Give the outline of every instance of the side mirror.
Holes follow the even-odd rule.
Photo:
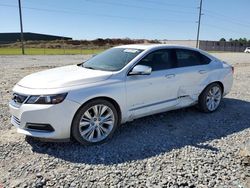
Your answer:
[[[152,68],[148,66],[142,65],[137,65],[130,71],[129,75],[150,75],[152,71]]]

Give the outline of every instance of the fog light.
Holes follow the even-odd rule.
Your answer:
[[[34,131],[40,131],[53,132],[54,130],[54,129],[50,124],[46,124],[30,123],[26,123],[26,129]]]

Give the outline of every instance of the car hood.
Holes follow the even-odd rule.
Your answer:
[[[92,83],[102,81],[108,79],[112,74],[112,72],[106,71],[87,69],[80,66],[74,65],[69,65],[71,66],[66,66],[47,70],[31,74],[27,76],[20,80],[17,84],[20,86],[28,88],[40,89],[44,89],[59,88],[79,85]]]

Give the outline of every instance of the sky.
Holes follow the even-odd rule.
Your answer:
[[[197,25],[200,0],[104,0],[21,0],[24,32],[33,32],[71,37],[75,39],[117,38],[147,39],[188,40],[196,39],[197,31]],[[223,37],[227,39],[232,38],[245,38],[250,39],[250,0],[203,0],[200,35],[200,39],[205,40],[218,40]],[[18,0],[0,0],[0,32],[20,32],[18,5]]]

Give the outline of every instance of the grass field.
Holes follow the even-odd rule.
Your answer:
[[[82,54],[86,55],[91,54],[97,54],[105,50],[104,48],[92,49],[66,49],[40,48],[25,48],[25,55],[71,55]],[[0,46],[0,55],[21,55],[22,53],[21,48],[1,48]],[[210,53],[224,53],[226,52],[214,51],[207,51]],[[229,51],[228,53],[230,53]]]
[[[81,54],[86,54],[84,55],[91,54],[97,54],[103,51],[105,49],[60,49],[42,48],[26,48],[25,50],[25,54],[28,55],[58,55]],[[0,48],[0,55],[21,55],[22,53],[21,49],[19,48]]]

